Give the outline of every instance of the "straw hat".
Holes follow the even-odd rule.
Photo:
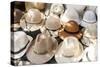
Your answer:
[[[11,40],[12,44],[11,45],[12,49],[11,47],[11,56],[13,59],[17,59],[22,57],[26,52],[28,48],[29,47],[31,42],[33,38],[27,35],[23,32],[22,31],[18,31],[16,32],[12,32],[12,33],[11,37],[12,35]]]
[[[60,45],[58,49],[58,50],[55,55],[55,60],[56,58],[57,63],[61,63],[72,62],[77,62],[81,60],[83,53],[82,55],[83,50],[83,46],[82,45],[78,40],[78,39],[72,36],[68,36],[70,37],[66,37],[62,43]]]
[[[55,14],[58,15],[63,13],[64,12],[64,8],[63,4],[52,4],[50,10],[50,12]]]
[[[71,20],[67,22],[63,25],[65,30],[68,32],[74,33],[79,31],[79,26],[76,21]]]
[[[73,20],[77,22],[79,25],[80,23],[79,15],[76,10],[72,8],[69,8],[65,10],[67,11],[63,12],[65,13],[61,15],[61,20],[62,24],[63,24],[71,20]]]
[[[66,37],[73,36],[77,38],[77,39],[81,39],[83,35],[82,31],[80,31],[77,33],[72,34],[65,31],[64,30],[65,29],[59,30],[58,35],[63,41]]]
[[[52,14],[48,16],[46,22],[45,23],[45,27],[50,30],[56,30],[60,28],[61,26],[60,20],[58,16],[53,14]]]
[[[96,23],[96,16],[94,12],[89,10],[88,10],[84,13],[83,18],[83,20],[82,20],[80,25],[84,27],[88,27],[87,26],[92,24],[95,23]]]
[[[25,12],[23,12],[20,10],[16,8],[14,10],[14,14],[13,12],[14,16],[14,23],[19,23],[21,18],[24,13]]]
[[[83,15],[84,11],[84,9],[87,7],[84,5],[73,5],[69,4],[65,6],[68,8],[72,8],[76,10],[79,14],[81,17]]]
[[[96,10],[97,6],[87,6],[86,10],[90,10],[96,12]]]
[[[39,34],[38,34],[36,38],[35,42],[33,42],[27,53],[27,57],[30,62],[34,64],[40,64],[45,63],[51,59],[54,55],[56,51],[56,49],[58,45],[57,41],[53,38],[43,33]]]
[[[24,15],[23,16],[20,21],[20,26],[26,31],[34,31],[40,29],[43,24],[44,24],[44,20],[45,18],[44,14],[39,11],[40,10],[35,9],[31,9]]]
[[[25,7],[27,11],[30,9],[35,8],[41,10],[43,10],[45,7],[45,3],[35,2],[25,2]]]
[[[82,61],[86,61],[84,62],[89,61],[97,61],[97,56],[96,45],[92,45],[88,47],[84,50],[84,54],[82,58]]]

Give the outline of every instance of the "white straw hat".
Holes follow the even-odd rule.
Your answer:
[[[30,62],[34,64],[40,64],[45,63],[51,59],[54,55],[56,51],[56,49],[58,45],[58,44],[55,38],[53,38],[47,35],[42,33],[43,34],[38,34],[36,38],[35,42],[33,42],[27,53],[27,57]]]
[[[46,21],[45,24],[46,28],[50,30],[56,30],[60,28],[61,27],[60,18],[56,15],[52,14],[48,16]]]
[[[63,13],[64,12],[64,8],[63,4],[52,4],[50,10],[50,12],[55,14],[58,15]]]
[[[66,5],[67,10],[68,8],[72,8],[76,10],[79,14],[81,17],[83,15],[84,11],[84,9],[87,7],[84,5],[73,5],[70,4]]]
[[[83,52],[83,48],[82,44],[78,41],[78,39],[72,36],[68,36],[70,37],[66,37],[64,40],[59,46],[57,53],[55,54],[55,58],[57,62],[57,63],[61,63],[72,62],[76,62],[80,61],[83,55],[82,52]]]
[[[12,33],[11,37],[12,35],[11,40],[12,44],[11,45],[12,49],[11,47],[11,53],[12,51],[11,56],[14,60],[15,59],[21,58],[26,52],[28,48],[29,47],[31,42],[33,38],[27,35],[23,32],[22,31],[18,31],[16,32],[12,32]]]
[[[22,28],[23,29],[26,31],[33,31],[37,30],[41,28],[42,25],[43,27],[45,17],[44,14],[39,11],[40,10],[35,9],[31,9],[28,11],[29,12],[22,16],[22,17],[20,21],[20,25]]]
[[[81,26],[86,27],[89,25],[94,24],[92,23],[96,23],[96,16],[94,12],[89,10],[85,12],[83,16],[83,20],[81,22]]]
[[[80,23],[79,15],[76,10],[72,8],[67,8],[69,9],[66,9],[65,13],[61,15],[61,20],[62,24],[63,24],[71,20],[73,20],[77,22],[79,25]]]

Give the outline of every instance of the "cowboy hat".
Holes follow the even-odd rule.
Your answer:
[[[45,63],[51,59],[54,55],[56,51],[56,49],[58,45],[58,44],[55,38],[48,36],[47,34],[41,33],[42,34],[38,34],[36,38],[35,42],[33,42],[26,55],[29,61],[34,64],[40,64]]]
[[[43,13],[42,13],[37,9],[31,9],[29,10],[28,11],[28,12],[22,16],[21,20],[20,21],[20,25],[22,28],[23,29],[26,31],[33,31],[37,30],[41,28],[42,25],[43,27],[45,17]]]
[[[17,59],[22,57],[26,52],[30,45],[33,38],[27,35],[23,32],[22,31],[18,31],[16,32],[12,32],[11,37],[11,56],[13,59]]]
[[[61,63],[72,62],[77,62],[81,60],[83,53],[82,55],[83,50],[83,46],[82,45],[78,40],[78,39],[72,36],[68,36],[70,37],[66,37],[62,43],[61,41],[61,45],[60,43],[58,50],[55,55],[55,60],[56,58],[57,63]]]

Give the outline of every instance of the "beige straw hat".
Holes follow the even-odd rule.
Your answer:
[[[51,59],[54,55],[56,51],[56,49],[58,45],[58,44],[55,38],[49,36],[43,33],[39,34],[38,34],[36,38],[35,42],[33,42],[27,53],[27,57],[30,62],[34,64],[40,64],[45,63]]]

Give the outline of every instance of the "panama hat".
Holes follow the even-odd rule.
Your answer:
[[[79,14],[81,17],[83,15],[84,11],[84,9],[87,7],[84,5],[73,5],[69,4],[65,6],[67,7],[65,8],[72,8],[76,10]]]
[[[62,14],[60,18],[62,23],[63,24],[69,21],[69,20],[73,20],[77,22],[79,25],[80,22],[79,15],[76,10],[72,8],[69,8],[65,10],[64,14]]]
[[[35,8],[36,9],[43,10],[45,7],[45,3],[40,2],[42,3],[38,2],[25,2],[25,7],[27,11],[30,9]]]
[[[64,8],[63,4],[52,4],[50,10],[50,12],[55,14],[58,15],[62,14],[64,12]]]
[[[12,32],[11,37],[11,56],[13,59],[17,59],[22,57],[26,52],[30,45],[33,38],[27,35],[23,32],[22,31],[18,31],[16,32]]]
[[[22,28],[23,29],[26,31],[28,30],[29,31],[34,31],[40,29],[41,27],[44,23],[44,21],[45,17],[43,13],[42,13],[37,9],[31,9],[29,10],[28,11],[28,12],[22,16],[21,20],[20,21],[20,25]]]
[[[55,55],[55,60],[56,58],[57,63],[61,63],[72,62],[76,62],[80,61],[83,55],[82,52],[83,52],[83,48],[82,44],[78,41],[78,39],[72,36],[68,36],[70,37],[66,37],[64,40],[59,46],[58,50]]]
[[[47,34],[41,33],[42,34],[38,34],[35,41],[33,42],[26,55],[29,61],[34,64],[41,64],[45,63],[51,59],[54,55],[56,51],[56,49],[58,45],[58,44],[55,38],[48,36]]]
[[[94,24],[92,23],[96,23],[96,16],[94,12],[90,10],[88,10],[84,13],[83,18],[80,24],[81,26],[86,27],[89,25]]]

